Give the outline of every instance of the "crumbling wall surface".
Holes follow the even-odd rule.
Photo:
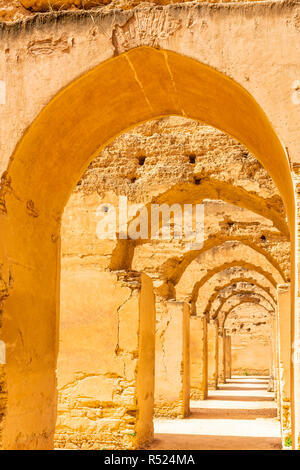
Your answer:
[[[176,286],[177,299],[192,299],[197,301],[199,287],[203,286],[206,281],[217,272],[227,268],[238,264],[247,268],[254,266],[257,271],[262,273],[274,283],[278,283],[282,282],[282,276],[274,266],[261,254],[255,250],[235,241],[230,242],[228,241],[218,247],[207,250],[190,263],[184,272]]]
[[[163,379],[165,363],[163,350],[170,319],[162,307],[160,295],[170,295],[171,291],[162,289],[162,284],[170,286],[182,275],[180,285],[182,298],[191,293],[195,283],[208,271],[212,276],[211,288],[205,283],[201,288],[197,306],[202,313],[215,288],[219,288],[229,280],[241,281],[245,278],[256,281],[270,293],[274,295],[274,285],[259,272],[250,269],[246,262],[251,261],[273,273],[277,280],[282,279],[277,270],[289,277],[289,242],[286,236],[279,232],[270,220],[243,208],[219,201],[205,200],[205,243],[215,241],[217,246],[212,245],[212,249],[193,262],[199,270],[195,273],[188,263],[192,260],[193,253],[188,257],[184,245],[175,240],[154,242],[149,239],[134,248],[131,241],[101,240],[97,237],[98,208],[105,203],[118,207],[118,196],[128,196],[128,206],[137,202],[148,203],[176,183],[186,182],[193,187],[201,187],[202,181],[227,181],[230,172],[236,174],[232,184],[257,193],[276,209],[279,214],[284,215],[282,202],[272,181],[261,165],[235,141],[216,130],[190,120],[174,117],[170,117],[148,122],[118,137],[91,163],[76,187],[65,209],[62,227],[62,269],[71,269],[79,272],[88,269],[112,269],[132,258],[132,266],[135,270],[148,273],[153,279],[157,294],[158,308],[156,359],[157,366],[156,383]],[[194,397],[205,399],[205,389],[202,385],[203,350],[194,364],[192,391]],[[163,404],[156,399],[156,415],[173,416],[182,414],[182,403],[169,405],[172,399]],[[244,260],[244,266],[227,268],[222,274],[217,272],[218,266],[226,261],[232,261],[236,251],[236,259]],[[261,252],[267,253],[277,268],[272,268]],[[254,243],[246,246],[230,239]],[[176,201],[168,191],[168,203]],[[193,336],[198,335],[196,345],[199,350],[198,333],[194,327]],[[200,185],[195,184],[196,177],[202,180]],[[251,246],[258,247],[256,252]]]
[[[59,10],[70,10],[91,9],[92,13],[95,8],[101,8],[105,11],[115,8],[121,8],[128,9],[133,8],[138,4],[147,2],[151,4],[162,5],[177,3],[183,3],[187,0],[144,0],[140,1],[132,0],[1,0],[0,7],[1,19],[4,21],[14,21],[27,16],[36,12],[43,12]],[[217,3],[219,0],[207,0],[211,3]],[[200,2],[205,0],[197,0]]]
[[[225,327],[230,330],[232,345],[232,375],[270,375],[272,347],[271,334],[271,323],[272,317],[267,313],[265,309],[254,304],[243,304],[230,313],[225,323]]]
[[[269,175],[253,156],[234,140],[217,130],[188,119],[171,117],[149,122],[139,126],[115,139],[89,166],[74,191],[66,209],[69,215],[65,217],[65,225],[70,227],[69,219],[74,223],[86,223],[87,230],[77,233],[77,248],[84,251],[84,245],[88,246],[89,254],[92,248],[102,266],[124,268],[120,264],[133,262],[133,269],[147,272],[173,282],[178,279],[195,254],[184,252],[181,242],[172,239],[172,244],[159,242],[156,246],[156,257],[150,256],[154,245],[137,241],[135,250],[124,241],[112,242],[96,239],[96,229],[98,220],[97,209],[101,204],[108,203],[118,207],[118,196],[127,196],[129,209],[135,203],[148,204],[152,202],[162,203],[166,201],[170,204],[189,201],[205,202],[205,243],[203,250],[228,240],[240,240],[268,255],[272,261],[281,271],[285,277],[289,278],[289,241],[286,233],[282,233],[273,225],[277,223],[285,231],[284,210],[282,201]],[[262,215],[244,210],[245,205],[251,198],[251,208],[262,213]],[[223,197],[233,201],[232,207],[218,200],[208,201],[208,199],[219,199]],[[229,180],[230,184],[226,188],[222,186]],[[268,216],[274,216],[274,220],[267,220]],[[113,258],[109,260],[109,249]],[[267,207],[272,210],[266,213]]]
[[[188,251],[184,249],[184,244],[180,241],[172,239],[172,243],[161,241],[156,247],[156,258],[150,256],[154,246],[150,241],[136,244],[132,261],[132,268],[139,270],[144,270],[168,281],[174,285],[178,282],[190,263],[209,249],[217,253],[220,246],[227,241],[240,241],[243,245],[245,250],[249,250],[250,247],[267,257],[273,265],[285,278],[289,279],[290,274],[289,249],[290,245],[287,237],[278,231],[269,220],[249,210],[219,201],[205,199],[203,203],[204,209],[204,241],[202,248]],[[161,292],[167,286],[162,283]],[[202,303],[204,304],[204,295]]]
[[[254,269],[250,269],[244,266],[235,266],[223,270],[214,274],[198,291],[198,307],[203,311],[209,311],[210,307],[212,303],[224,288],[235,289],[238,284],[243,283],[247,283],[247,285],[259,286],[275,299],[276,295],[276,287],[262,274]]]
[[[22,4],[19,0],[0,0],[0,20],[6,22],[17,21],[25,18],[31,15],[30,11],[27,10]]]
[[[14,24],[1,23],[0,61],[0,72],[7,82],[7,97],[6,106],[0,109],[3,135],[0,151],[1,155],[0,170],[6,169],[8,160],[24,131],[33,121],[46,104],[61,90],[77,78],[106,60],[139,46],[150,46],[174,51],[193,58],[218,70],[232,78],[248,90],[262,107],[287,146],[292,159],[297,159],[297,119],[298,107],[292,102],[293,92],[292,86],[297,74],[297,50],[288,46],[299,41],[299,4],[290,2],[236,2],[211,4],[190,2],[174,5],[154,5],[143,2],[132,10],[119,8],[106,12],[101,9],[89,10],[77,10],[74,0],[75,11],[52,11],[36,14]],[[270,76],[270,70],[274,63],[278,64],[278,73]],[[279,101],[277,92],[278,88],[286,90]],[[249,37],[253,38],[253,48],[248,49]],[[18,3],[6,0],[6,6],[13,4],[17,9]],[[7,118],[18,114],[18,122]],[[282,101],[286,107],[282,114]],[[280,37],[282,47],[277,46]],[[31,10],[22,9],[32,15]],[[286,54],[282,60],[282,49]],[[28,79],[24,84],[24,73]],[[254,72],[259,69],[260,75]]]
[[[146,444],[151,440],[153,432],[152,423],[154,387],[154,321],[155,315],[152,282],[148,277],[137,273],[118,272],[113,274],[102,272],[92,267],[76,270],[70,268],[62,270],[61,297],[61,322],[59,352],[57,369],[58,385],[58,415],[55,440],[56,447],[72,449],[133,448]]]
[[[171,116],[140,125],[118,137],[94,159],[85,173],[77,189],[87,195],[97,191],[102,196],[106,193],[112,191],[119,195],[126,195],[130,201],[149,203],[168,197],[170,202],[179,202],[180,193],[184,193],[186,198],[201,199],[220,199],[255,211],[264,217],[269,217],[277,228],[286,234],[285,210],[278,190],[262,165],[240,143],[218,130],[193,120],[180,117]],[[226,225],[224,220],[224,225],[219,227],[225,235]],[[231,226],[231,230],[235,231],[235,226]],[[273,241],[271,236],[267,242]]]
[[[130,243],[123,249],[114,241],[98,241],[95,226],[82,201],[95,213],[97,204],[110,199],[116,201],[118,195],[127,195],[131,203],[149,202],[158,197],[172,202],[179,195],[201,201],[204,197],[224,200],[245,206],[273,221],[274,227],[261,221],[252,240],[260,248],[253,254],[259,265],[265,249],[288,278],[289,269],[287,228],[282,201],[277,190],[261,164],[244,148],[218,131],[190,122],[184,127],[182,120],[174,118],[176,129],[169,133],[169,120],[159,120],[142,126],[142,131],[128,133],[102,152],[88,170],[72,197],[73,208],[66,209],[68,224],[64,227],[67,249],[63,251],[62,298],[62,325],[58,365],[59,403],[56,442],[59,447],[88,448],[103,446],[133,448],[147,443],[152,436],[151,415],[153,368],[153,336],[146,338],[152,327],[153,296],[148,287],[144,303],[141,284],[137,278],[103,271],[117,265],[111,262],[133,254]],[[180,52],[218,70],[249,90],[265,112],[289,149],[293,160],[298,158],[297,107],[291,98],[293,94],[292,84],[298,72],[297,49],[285,46],[299,42],[299,6],[290,2],[253,5],[201,6],[196,3],[171,6],[139,6],[132,11],[118,10],[105,14],[101,11],[52,12],[51,8],[63,8],[62,2],[37,4],[23,1],[28,11],[47,8],[51,11],[10,25],[1,22],[0,75],[7,78],[0,108],[2,128],[0,171],[4,171],[17,143],[37,115],[56,94],[81,75],[107,60],[142,45]],[[51,251],[47,248],[58,240],[55,217],[55,229],[51,235],[46,222],[39,231],[28,229],[26,236],[36,235],[37,248],[31,238],[25,258],[27,274],[15,276],[15,298],[28,292],[25,314],[19,308],[20,298],[14,301],[9,322],[14,323],[12,341],[18,341],[17,374],[11,378],[11,390],[17,377],[17,407],[20,412],[24,401],[24,426],[33,418],[39,435],[27,437],[26,432],[16,444],[22,448],[42,444],[44,439],[49,447],[52,436],[45,435],[37,403],[47,408],[48,388],[54,388],[54,354],[51,348],[51,382],[39,378],[34,367],[46,375],[49,363],[35,353],[48,348],[34,348],[36,330],[43,334],[49,324],[45,322],[35,330],[33,317],[40,311],[30,307],[36,291],[42,292],[41,300],[50,282],[53,295],[46,299],[47,313],[56,311],[54,277],[56,248]],[[31,147],[14,161],[20,170],[15,172],[10,195],[25,204],[30,216],[39,219],[39,199],[26,201],[24,187],[30,172],[38,175],[34,183],[52,167],[59,168],[50,179],[49,188],[57,189],[55,174],[62,173],[62,181],[70,181],[61,169],[67,162],[70,149],[64,134],[45,127],[40,129],[41,142],[49,135],[58,141],[58,160],[52,160],[51,153],[35,154],[36,159],[30,160]],[[46,233],[49,239],[41,256],[47,268],[39,271],[42,281],[30,269],[30,249],[38,251],[40,238]],[[175,248],[168,267],[163,261],[165,282],[183,273],[182,250]],[[234,228],[234,222],[222,214],[218,219],[218,233],[225,237],[240,235],[245,238],[249,232]],[[157,246],[150,248],[150,263],[144,269],[156,271],[158,263],[169,256],[167,245],[161,245],[164,256],[155,258]],[[11,2],[12,11],[1,10],[4,21],[17,19],[19,14],[29,14],[15,2]],[[76,241],[68,246],[71,236],[65,233],[81,218],[92,224],[73,229]],[[136,80],[127,53],[116,60],[127,64],[129,76]],[[15,272],[24,268],[15,250],[11,249]],[[0,407],[5,408],[5,379],[1,371],[2,391]],[[147,391],[140,374],[146,363],[150,372],[146,375]],[[19,423],[11,403],[14,433]],[[44,413],[44,422],[54,418],[55,410],[51,403],[51,417]],[[270,79],[273,63],[278,63],[277,73]],[[29,161],[42,162],[39,170],[30,165]],[[249,252],[239,246],[238,251],[244,259]],[[222,251],[215,248],[217,262],[222,259]],[[143,357],[144,344],[150,344],[147,357]],[[145,328],[140,324],[141,315],[147,319]],[[83,2],[73,2],[72,8],[83,6]],[[278,89],[284,90],[282,99],[278,99]],[[13,236],[25,248],[24,239]],[[39,267],[40,259],[36,256],[34,268]],[[254,38],[253,47],[249,48],[249,37]],[[84,122],[84,112],[78,116],[79,122]],[[278,37],[282,38],[282,48],[278,47]],[[1,187],[1,207],[5,198]],[[71,155],[69,161],[72,172],[73,159]],[[55,337],[55,327],[48,336]],[[19,338],[18,321],[22,324]],[[26,387],[28,377],[34,379]],[[76,132],[76,117],[72,131]],[[65,159],[60,162],[60,150]],[[26,220],[19,216],[25,228]],[[283,243],[276,247],[275,239]],[[42,387],[35,387],[39,379]]]
[[[225,307],[228,300],[235,295],[239,295],[240,297],[244,295],[251,297],[251,296],[255,297],[256,294],[259,294],[259,300],[264,298],[269,305],[268,308],[270,309],[275,308],[276,301],[269,291],[255,283],[250,281],[248,282],[236,282],[220,290],[216,290],[209,300],[208,305],[208,310],[212,317],[218,316],[219,312]]]

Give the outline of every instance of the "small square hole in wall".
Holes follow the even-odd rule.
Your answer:
[[[189,157],[189,163],[194,164],[196,163],[196,155],[194,154],[190,154]]]
[[[140,156],[138,159],[140,167],[141,166],[143,166],[145,162],[146,158],[145,156]]]

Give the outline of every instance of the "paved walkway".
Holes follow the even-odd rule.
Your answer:
[[[267,377],[241,377],[235,376],[216,391],[210,391],[208,399],[203,401],[191,401],[191,414],[189,418],[172,420],[168,419],[155,419],[154,425],[155,431],[155,439],[151,449],[188,450],[204,449],[211,450],[272,450],[281,448],[279,421],[276,417],[276,406],[273,393],[267,391]]]

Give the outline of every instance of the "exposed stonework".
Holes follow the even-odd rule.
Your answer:
[[[239,143],[217,130],[194,121],[178,117],[170,117],[148,122],[139,126],[114,140],[89,166],[77,188],[85,194],[97,192],[102,196],[107,192],[113,190],[118,194],[125,195],[131,200],[146,203],[158,198],[167,191],[171,198],[170,188],[174,187],[176,193],[176,184],[191,183],[202,186],[196,189],[203,199],[211,199],[218,194],[219,198],[246,207],[270,218],[276,226],[286,233],[284,218],[285,214],[281,199],[271,179],[260,163]],[[232,195],[224,193],[228,184],[232,186]]]
[[[195,288],[195,282],[209,274],[198,300],[197,311],[209,313],[208,305],[215,303],[214,296],[218,296],[218,267],[224,264],[220,279],[221,285],[225,285],[224,295],[247,289],[254,292],[263,294],[272,302],[276,293],[273,283],[289,277],[289,242],[282,222],[283,233],[273,226],[274,221],[284,220],[284,211],[273,184],[261,165],[238,144],[218,131],[186,119],[171,117],[146,123],[117,138],[93,161],[77,185],[65,210],[62,228],[62,262],[63,272],[83,272],[92,269],[117,269],[130,266],[136,270],[146,272],[153,279],[157,296],[157,343],[156,350],[158,367],[156,377],[157,388],[162,390],[165,379],[160,367],[164,368],[164,349],[168,344],[169,321],[162,298],[172,298],[175,292],[173,285],[179,284],[177,294],[189,299]],[[186,252],[184,245],[173,239],[169,242],[145,240],[141,242],[109,240],[99,240],[96,234],[98,207],[104,203],[118,204],[118,196],[127,196],[130,205],[137,202],[147,204],[152,201],[182,202],[186,183],[189,191],[208,183],[199,199],[205,203],[205,240],[203,250]],[[192,350],[191,369],[191,397],[195,399],[205,399],[207,395],[207,375],[202,367],[209,367],[205,337],[201,343],[201,331],[194,328],[197,318],[191,316],[191,346]],[[155,406],[156,415],[169,417],[184,416],[182,399],[175,401],[170,398],[164,401],[157,395]],[[270,213],[272,221],[247,209],[249,199],[245,191],[249,191],[250,199],[255,192],[261,202],[257,205],[259,214],[264,201],[281,215],[275,217]],[[234,171],[236,175],[230,179],[231,189],[242,188],[246,197],[234,199],[227,196],[227,200],[238,205],[220,201],[220,181],[228,182],[228,174]],[[233,373],[244,373],[244,369],[233,363]],[[225,262],[234,260],[244,260],[239,267]],[[266,373],[265,369],[258,365],[257,371]],[[212,288],[210,296],[208,286],[210,279]],[[245,344],[241,341],[237,343],[244,349]],[[166,367],[173,368],[168,359]],[[232,283],[226,288],[226,280]]]
[[[58,416],[55,440],[56,447],[69,449],[134,448],[147,445],[153,437],[153,426],[152,421],[154,390],[154,300],[150,278],[138,273],[119,272],[115,274],[101,273],[94,269],[87,269],[78,273],[69,269],[63,272],[62,290],[60,353],[58,363]],[[88,304],[82,304],[82,296],[88,295]],[[148,341],[152,330],[153,341]]]
[[[295,251],[295,239],[299,230],[295,216],[296,194],[292,179],[298,157],[299,69],[297,49],[288,46],[298,43],[300,8],[297,2],[239,2],[214,5],[189,2],[162,5],[160,0],[145,3],[117,1],[26,1],[0,2],[0,53],[1,175],[0,198],[0,325],[8,362],[0,365],[0,442],[7,449],[49,449],[53,447],[58,379],[58,414],[55,443],[62,448],[146,448],[153,436],[153,407],[155,306],[162,351],[166,344],[166,326],[162,314],[165,303],[190,303],[191,324],[204,323],[195,336],[190,381],[199,398],[206,398],[209,350],[205,324],[214,320],[218,326],[218,346],[212,355],[220,384],[230,375],[230,351],[233,372],[268,374],[276,369],[276,391],[283,436],[292,429],[294,448],[298,439],[299,369],[297,357],[298,315],[294,308],[298,255]],[[196,251],[173,239],[166,241],[99,240],[96,234],[100,203],[117,203],[119,195],[128,196],[130,210],[135,203],[203,203],[205,211],[205,241]],[[276,328],[265,320],[265,315],[272,319],[278,308],[275,292],[279,284],[291,282],[291,309],[285,309]],[[188,409],[188,380],[182,385],[184,359],[174,372],[180,379],[180,409]],[[293,351],[291,396],[282,394]],[[287,324],[292,326],[287,335],[296,351],[282,339]],[[61,269],[61,319],[58,312]],[[226,339],[229,332],[232,338],[232,349]],[[208,125],[222,129],[234,139]],[[163,406],[170,412],[168,399]]]
[[[69,203],[69,207],[75,206],[78,218],[85,205],[90,207],[89,217],[91,229],[97,222],[95,217],[97,206],[104,202],[117,204],[116,195],[127,195],[130,204],[138,202],[144,203],[166,201],[181,202],[186,190],[190,201],[198,198],[199,202],[208,198],[224,198],[238,205],[249,207],[265,214],[263,206],[276,207],[276,212],[269,211],[269,215],[277,226],[284,228],[282,204],[269,177],[259,163],[254,159],[238,144],[219,132],[191,121],[173,117],[147,123],[118,138],[94,160],[79,183]],[[289,279],[289,243],[285,236],[273,227],[272,223],[249,212],[217,202],[205,201],[205,244],[202,252],[227,240],[240,240],[248,244],[267,256],[284,275]],[[151,273],[160,271],[165,283],[177,281],[183,271],[198,253],[194,251],[177,256],[183,247],[173,240],[172,245],[160,242],[156,247],[156,259],[148,258],[152,250],[152,243],[139,245],[139,240],[134,252],[132,243],[126,242],[97,242],[98,246],[105,246],[107,265],[115,270],[130,266],[130,260],[133,255],[133,268]],[[78,243],[92,244],[86,238],[86,229],[79,234]],[[231,184],[226,194],[222,194],[221,183],[230,180]],[[114,249],[112,257],[108,265],[108,249]],[[256,191],[257,203],[251,200]],[[241,187],[243,194],[237,195]],[[149,265],[150,260],[156,265]],[[251,173],[253,181],[249,180]],[[160,291],[164,291],[163,284]],[[195,197],[190,193],[194,191]]]
[[[1,0],[0,7],[1,20],[9,22],[19,20],[37,12],[60,11],[64,10],[79,11],[82,9],[90,10],[92,15],[95,10],[100,8],[104,11],[117,8],[131,9],[141,3],[149,3],[152,5],[165,5],[169,3],[184,3],[184,0],[169,1],[167,0],[145,0],[141,1],[135,0]],[[218,3],[218,0],[209,0],[210,3]],[[204,0],[197,0],[200,2]]]
[[[16,0],[0,0],[0,20],[6,22],[17,21],[27,17],[30,16],[30,12],[25,8],[24,7],[20,1]]]
[[[158,417],[166,417],[173,418],[177,417],[184,418],[188,416],[190,408],[189,402],[190,398],[190,349],[193,345],[190,341],[190,329],[193,330],[193,325],[190,325],[190,310],[188,305],[182,302],[169,301],[165,303],[163,311],[157,315],[156,340],[156,367],[155,374],[156,378],[155,391],[155,415]]]

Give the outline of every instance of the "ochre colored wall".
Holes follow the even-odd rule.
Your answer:
[[[245,344],[239,335],[233,335],[232,340],[232,375],[244,375],[246,372],[250,375],[270,375],[270,363],[271,347],[269,343],[253,340]]]
[[[186,417],[189,413],[190,381],[190,314],[188,305],[184,302],[166,301],[157,322],[156,331],[156,356],[155,360],[156,364],[155,375],[155,415],[166,417]]]
[[[6,417],[4,439],[6,448],[51,448],[55,415],[55,376],[57,344],[59,274],[59,220],[64,206],[76,182],[99,148],[121,132],[142,121],[168,114],[179,114],[207,122],[233,135],[247,146],[268,170],[278,186],[286,205],[293,240],[295,215],[294,194],[289,163],[284,148],[277,137],[277,133],[283,136],[293,161],[297,160],[298,127],[297,110],[291,101],[290,84],[295,78],[297,50],[286,46],[296,42],[299,35],[297,25],[298,6],[270,5],[271,18],[265,14],[269,7],[266,3],[250,7],[251,14],[245,14],[245,6],[223,8],[219,6],[212,11],[208,6],[194,10],[196,20],[190,28],[176,27],[176,23],[183,24],[190,19],[188,7],[176,9],[159,7],[155,14],[166,15],[172,10],[174,30],[165,36],[152,30],[144,41],[142,34],[134,34],[126,44],[123,28],[114,37],[111,30],[92,34],[90,17],[81,23],[81,36],[74,41],[74,16],[66,14],[66,21],[58,21],[50,14],[45,21],[36,20],[24,27],[6,26],[1,30],[1,54],[8,59],[1,61],[1,72],[7,79],[7,106],[1,108],[2,133],[1,150],[1,172],[5,170],[1,192],[1,263],[4,267],[2,277],[8,286],[12,279],[10,294],[3,308],[3,337],[8,346],[8,362],[5,368],[9,412]],[[220,48],[220,30],[224,24],[230,35]],[[274,79],[270,80],[270,67],[276,60],[280,65]],[[282,37],[282,47],[287,51],[283,59],[279,48],[273,46],[278,37]],[[211,32],[208,48],[206,28],[199,28],[199,21],[205,20]],[[21,437],[16,430],[22,416],[24,420]],[[198,60],[192,60],[169,50],[176,50]],[[168,51],[138,46],[145,43]],[[47,37],[50,47],[39,47]],[[249,37],[255,37],[255,42],[249,50]],[[128,48],[133,50],[117,57],[113,57]],[[69,85],[71,81],[89,70],[87,74]],[[278,99],[278,89],[283,89],[282,99]],[[45,409],[45,414],[40,416],[36,409]],[[271,117],[274,130],[263,111]],[[28,78],[24,87],[24,72]],[[247,90],[257,99],[262,109]],[[41,35],[36,41],[37,29]],[[43,110],[32,125],[33,119]],[[24,49],[24,34],[27,42]]]
[[[147,276],[136,273],[106,273],[91,267],[83,267],[79,264],[62,269],[61,290],[61,322],[57,370],[58,384],[58,416],[56,428],[55,443],[57,447],[72,449],[131,448],[146,444],[151,439],[153,432],[152,416],[153,412],[154,377],[154,330],[155,312],[152,282]]]
[[[207,320],[205,316],[197,316],[193,315],[191,318],[191,327],[190,331],[191,345],[191,367],[190,371],[191,377],[191,399],[202,400],[207,398],[207,324]]]
[[[213,390],[217,388],[218,378],[218,326],[212,319],[207,325],[208,352],[208,388],[213,389]]]

